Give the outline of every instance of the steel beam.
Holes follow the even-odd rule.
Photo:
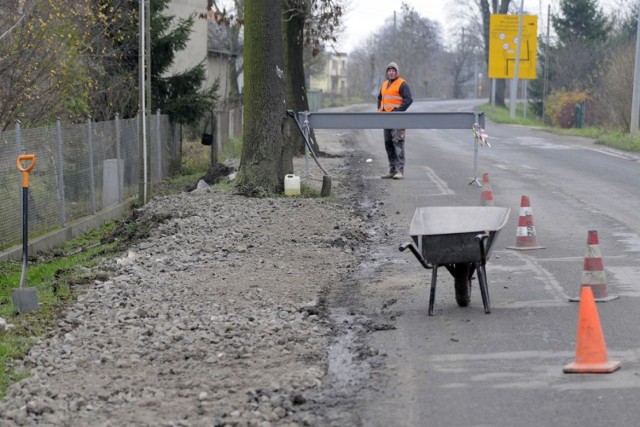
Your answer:
[[[477,120],[480,126],[484,128],[484,113],[462,112],[443,112],[439,113],[429,112],[405,112],[391,113],[369,112],[342,112],[338,113],[322,112],[301,113],[308,116],[309,124],[312,129],[392,129],[396,128],[405,129],[471,129]]]

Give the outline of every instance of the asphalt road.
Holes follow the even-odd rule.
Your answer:
[[[478,175],[474,177],[474,155],[472,131],[407,130],[405,181],[381,180],[379,176],[387,170],[381,130],[356,131],[358,147],[371,159],[362,165],[364,178],[379,201],[390,236],[362,268],[359,310],[370,317],[393,322],[395,329],[378,331],[368,335],[369,345],[386,355],[384,366],[376,371],[364,403],[356,410],[366,426],[460,426],[639,425],[640,411],[638,400],[640,389],[640,198],[638,192],[640,165],[636,157],[600,146],[585,138],[558,136],[531,128],[486,122],[486,129],[492,146],[478,149]],[[399,253],[398,245],[409,240],[408,230],[415,208],[425,206],[479,206],[481,189],[470,181],[488,172],[496,206],[510,207],[511,213],[495,244],[486,268],[493,313],[485,315],[476,279],[469,308],[458,307],[454,298],[452,277],[443,267],[439,270],[434,317],[427,316],[431,270],[424,269],[410,252]],[[610,360],[621,360],[623,368],[611,374],[563,374],[562,367],[574,360],[579,303],[568,301],[579,294],[588,230],[597,230],[610,294],[620,298],[597,306]],[[522,194],[530,198],[538,243],[547,248],[533,251],[516,251],[506,248],[514,245]],[[415,102],[411,111],[471,111],[469,101]]]

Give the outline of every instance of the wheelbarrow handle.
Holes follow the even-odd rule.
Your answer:
[[[36,158],[35,154],[27,154],[23,155],[19,155],[17,159],[17,167],[22,173],[22,188],[29,188],[28,178],[28,174],[32,171],[36,164]],[[23,162],[29,162],[26,167],[23,166]]]
[[[411,250],[411,251],[425,269],[430,269],[434,267],[430,264],[426,262],[426,261],[411,242],[407,242],[402,244],[399,246],[399,251],[404,252],[407,248]]]
[[[407,242],[402,244],[398,248],[400,252],[404,252],[405,250],[411,246],[412,246],[412,244],[411,242]]]

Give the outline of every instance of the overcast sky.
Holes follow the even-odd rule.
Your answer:
[[[337,46],[338,50],[344,52],[349,52],[364,42],[369,35],[384,25],[386,19],[392,17],[394,12],[400,13],[402,0],[348,0],[349,4],[344,17],[345,31]],[[421,16],[439,22],[446,35],[452,17],[447,15],[451,11],[454,0],[403,0],[408,4],[414,8]],[[541,16],[546,29],[546,17],[548,5],[552,5],[552,14],[558,6],[558,0],[524,0],[524,9],[530,13]],[[597,0],[604,10],[608,12],[617,0]],[[521,0],[511,0],[515,5],[520,6]],[[541,25],[539,21],[539,32]]]

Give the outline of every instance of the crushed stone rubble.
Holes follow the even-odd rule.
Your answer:
[[[345,204],[317,198],[247,198],[228,191],[207,188],[155,199],[137,212],[137,220],[129,227],[149,227],[149,237],[135,242],[118,258],[102,262],[100,279],[79,294],[78,300],[61,314],[57,328],[37,342],[26,357],[16,363],[16,369],[30,376],[10,387],[0,406],[0,425],[103,426],[217,426],[324,425],[321,412],[306,410],[311,396],[323,387],[327,372],[326,351],[332,341],[332,326],[326,308],[326,296],[355,267],[357,250],[369,237],[359,217]]]

